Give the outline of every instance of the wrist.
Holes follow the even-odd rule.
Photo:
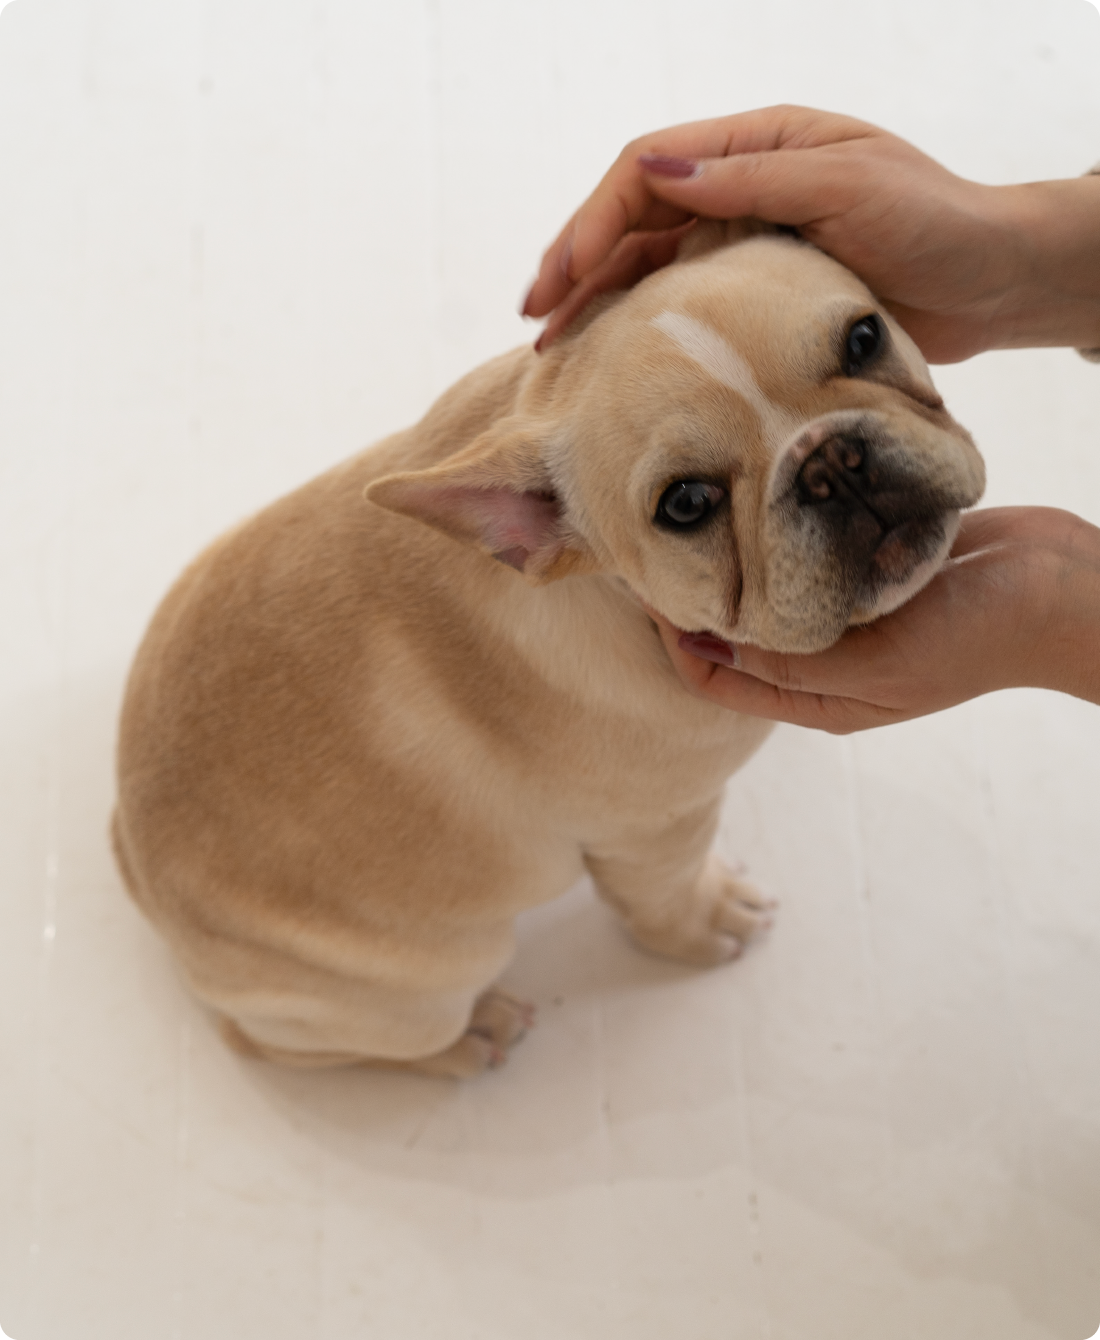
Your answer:
[[[1006,263],[995,291],[987,296],[989,348],[1056,347],[1100,348],[1100,176],[1092,175],[1083,178],[985,188],[990,217],[1004,248]]]
[[[1100,704],[1100,529],[1068,513],[1053,513],[1052,535],[1043,549],[1036,569],[1042,574],[1035,584],[1036,628],[1028,683],[1063,692]]]

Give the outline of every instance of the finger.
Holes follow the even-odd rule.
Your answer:
[[[688,178],[647,171],[650,190],[671,204],[703,217],[726,219],[749,216],[776,223],[804,228],[848,212],[865,193],[865,162],[842,158],[843,151],[827,147],[818,149],[788,149],[781,152],[746,153],[731,157],[699,160],[696,173]],[[578,235],[584,219],[578,215],[576,226]]]
[[[568,292],[572,282],[566,277],[562,262],[562,258],[571,242],[575,218],[574,214],[542,257],[538,273],[520,309],[520,315],[527,317],[540,317],[552,310]]]
[[[904,719],[904,712],[860,699],[791,689],[767,682],[744,670],[703,662],[681,650],[679,656],[674,658],[674,666],[687,688],[696,695],[729,710],[764,719],[840,734],[871,728]]]
[[[573,284],[603,269],[632,231],[668,229],[696,216],[723,219],[751,216],[804,228],[848,209],[859,194],[861,174],[847,164],[842,172],[834,159],[822,160],[822,150],[790,150],[783,153],[748,153],[733,157],[696,159],[694,176],[671,176],[647,169],[644,156],[610,201],[597,195],[584,204],[545,255],[539,273],[522,309],[526,316],[541,316],[566,299]],[[686,161],[669,155],[662,160],[673,165]]]
[[[736,649],[713,634],[688,633],[677,627],[648,605],[642,605],[656,626],[674,667],[686,686],[706,696],[711,696],[704,691],[720,668],[734,668],[744,671],[747,675],[772,687],[799,692],[803,687],[796,670],[792,671],[791,662],[804,661],[811,658],[783,656],[747,645],[741,645]]]
[[[633,229],[658,230],[675,226],[684,220],[669,213],[666,193],[654,189],[654,181],[639,166],[638,155],[649,154],[691,158],[720,158],[731,154],[758,153],[785,147],[807,147],[886,133],[852,118],[795,106],[777,106],[710,120],[682,124],[645,135],[627,145],[589,197],[565,227],[543,257],[538,276],[524,308],[524,315],[543,315],[563,300],[572,281],[583,277],[604,261],[622,236]]]
[[[742,671],[716,666],[716,672],[708,682],[703,694],[708,700],[727,709],[758,718],[826,731],[832,734],[847,734],[907,719],[904,712],[853,698],[789,691],[765,683]]]
[[[885,137],[885,132],[855,119],[798,107],[778,106],[707,121],[688,123],[644,136],[626,146],[608,173],[573,218],[570,262],[572,275],[579,277],[600,262],[626,229],[633,228],[655,198],[682,205],[681,196],[668,189],[668,178],[661,179],[646,170],[639,160],[646,156],[703,161],[758,156],[771,159],[777,149],[792,152],[876,136]],[[732,214],[718,212],[713,217],[736,217],[745,210]]]
[[[659,199],[651,198],[641,211],[630,229],[621,229],[596,265],[578,269],[573,256],[573,242],[577,215],[573,218],[544,255],[540,265],[539,273],[521,308],[522,316],[537,317],[548,314],[567,298],[574,284],[600,268],[614,253],[622,239],[633,232],[652,233],[668,231],[691,221],[692,215]]]
[[[680,641],[683,634],[654,610],[646,609],[655,622],[673,666],[685,688],[694,695],[733,711],[766,719],[838,733],[847,733],[905,719],[905,712],[858,698],[802,691],[766,681],[743,669],[736,669],[702,659],[685,650]]]
[[[992,544],[999,543],[1010,529],[1013,515],[1024,510],[1019,508],[998,508],[994,509],[982,509],[962,514],[959,530],[951,551],[951,558],[960,558],[987,548]]]
[[[690,227],[690,223],[679,228],[659,233],[634,233],[626,235],[603,263],[573,287],[553,312],[550,320],[535,345],[536,350],[544,351],[596,295],[604,292],[631,287],[644,277],[672,261],[675,257],[680,241]]]
[[[952,558],[961,558],[1007,545],[1033,544],[1044,545],[1056,544],[1066,522],[1076,520],[1070,514],[1054,509],[1036,506],[1016,506],[1012,507],[986,508],[964,513],[961,519],[959,533],[950,553]]]
[[[876,707],[893,709],[891,686],[894,650],[893,640],[883,635],[881,627],[852,628],[833,646],[813,654],[788,654],[766,651],[750,645],[739,645],[736,652],[736,668],[743,673],[786,694],[858,699]],[[679,644],[682,651],[692,654],[689,634]]]

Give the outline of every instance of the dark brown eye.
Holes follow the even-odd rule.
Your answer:
[[[854,323],[847,333],[845,347],[844,367],[845,375],[851,377],[856,375],[877,356],[883,346],[883,329],[878,317],[873,314]]]
[[[709,482],[696,480],[682,480],[671,484],[663,493],[657,505],[655,521],[665,526],[679,529],[696,526],[708,518],[725,496],[725,490]]]

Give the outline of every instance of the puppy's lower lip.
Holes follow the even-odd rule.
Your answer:
[[[941,519],[933,517],[918,517],[903,522],[887,531],[876,547],[871,562],[872,571],[889,582],[898,583],[907,580],[916,566],[924,557],[921,551],[927,546],[921,543],[927,540],[933,533],[942,538],[943,529]]]

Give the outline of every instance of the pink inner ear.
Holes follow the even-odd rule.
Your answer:
[[[553,497],[531,492],[518,492],[507,489],[450,487],[440,491],[436,500],[440,508],[459,515],[479,532],[483,542],[496,558],[522,571],[528,558],[554,544],[558,537],[559,506]]]

